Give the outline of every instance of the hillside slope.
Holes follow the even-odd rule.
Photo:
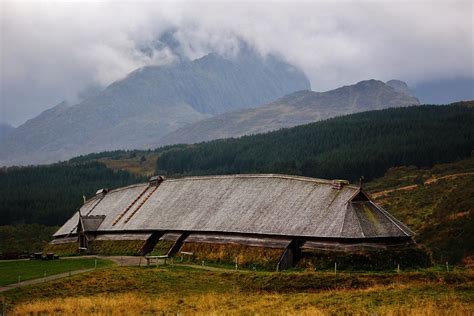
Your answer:
[[[438,163],[448,162],[469,156],[474,146],[474,108],[467,106],[469,102],[462,105],[438,106],[416,106],[365,112],[345,116],[274,132],[235,139],[227,139],[186,146],[164,152],[157,161],[157,173],[180,174],[214,174],[271,172],[297,174],[322,178],[339,178],[356,181],[363,175],[367,179],[382,176],[389,167],[406,165],[429,166]]]
[[[474,156],[468,159],[454,163],[436,165],[430,169],[421,169],[414,167],[404,167],[392,168],[382,177],[367,184],[366,188],[374,199],[383,206],[396,217],[401,220],[417,233],[416,240],[430,249],[433,253],[433,260],[442,263],[448,262],[457,263],[463,260],[467,263],[474,261]]]
[[[210,54],[193,61],[185,61],[165,66],[150,66],[139,69],[131,73],[125,78],[112,84],[100,93],[72,106],[62,103],[20,126],[0,142],[0,165],[14,165],[46,163],[66,159],[82,154],[107,150],[123,149],[146,148],[162,136],[184,125],[224,112],[263,104],[294,91],[310,88],[310,84],[305,75],[294,67],[271,56],[264,59],[254,53],[247,51],[230,60],[214,54]]]
[[[391,81],[386,84],[376,80],[367,80],[356,84],[321,93],[307,90],[292,93],[266,105],[260,107],[226,113],[185,126],[162,137],[156,145],[187,143],[193,143],[210,140],[256,134],[309,123],[337,116],[358,112],[394,107],[406,106],[419,104],[419,100],[410,95],[406,84],[400,81]]]

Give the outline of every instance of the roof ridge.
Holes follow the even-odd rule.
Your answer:
[[[294,175],[282,174],[278,174],[272,173],[266,174],[241,174],[219,175],[215,175],[193,176],[180,178],[168,179],[164,180],[169,182],[172,181],[201,180],[223,179],[240,178],[276,178],[294,180],[310,182],[324,184],[332,185],[334,180],[323,179]],[[343,187],[349,187],[355,189],[360,188],[356,185],[352,184],[347,184]]]

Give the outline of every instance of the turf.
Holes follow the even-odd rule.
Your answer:
[[[176,266],[158,268],[130,267],[113,267],[46,283],[12,290],[4,293],[9,306],[18,314],[38,313],[89,314],[202,314],[210,313],[221,314],[275,314],[276,310],[284,314],[314,313],[345,314],[349,313],[404,314],[408,311],[417,310],[426,313],[427,311],[464,313],[474,308],[474,274],[468,271],[440,272],[429,270],[395,273],[351,273],[291,272],[209,271]]]
[[[18,282],[19,275],[21,281],[44,277],[46,272],[46,276],[72,271],[94,268],[96,259],[93,258],[89,259],[84,259],[63,259],[47,261],[39,260],[26,260],[4,261],[0,262],[0,286],[11,284]],[[114,264],[109,260],[97,259],[97,268],[106,267]]]

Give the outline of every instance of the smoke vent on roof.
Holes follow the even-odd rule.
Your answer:
[[[102,195],[108,194],[106,193],[110,190],[107,188],[103,188],[101,189],[100,189],[96,191],[96,195],[97,195],[104,194]]]
[[[166,177],[161,176],[157,175],[159,176],[154,176],[149,179],[149,185],[152,186],[157,186],[166,179],[164,178]]]
[[[349,181],[345,180],[333,180],[332,183],[332,188],[338,190],[343,189],[341,188],[345,185],[348,185],[349,183]]]

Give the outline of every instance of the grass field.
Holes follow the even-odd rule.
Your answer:
[[[63,259],[47,261],[37,260],[30,260],[0,261],[0,286],[11,284],[18,282],[18,277],[19,275],[22,281],[43,277],[46,273],[47,276],[72,271],[94,268],[95,264],[95,259],[91,258],[92,259]],[[97,268],[110,266],[114,263],[108,260],[97,259]]]
[[[394,273],[341,273],[336,275],[328,272],[267,272],[233,271],[223,272],[203,270],[177,266],[159,268],[113,267],[46,283],[12,290],[4,294],[13,314],[73,314],[78,315],[101,314],[126,315],[135,314],[272,314],[345,314],[430,315],[435,314],[464,315],[474,312],[474,274],[468,271],[446,272],[427,271]]]

